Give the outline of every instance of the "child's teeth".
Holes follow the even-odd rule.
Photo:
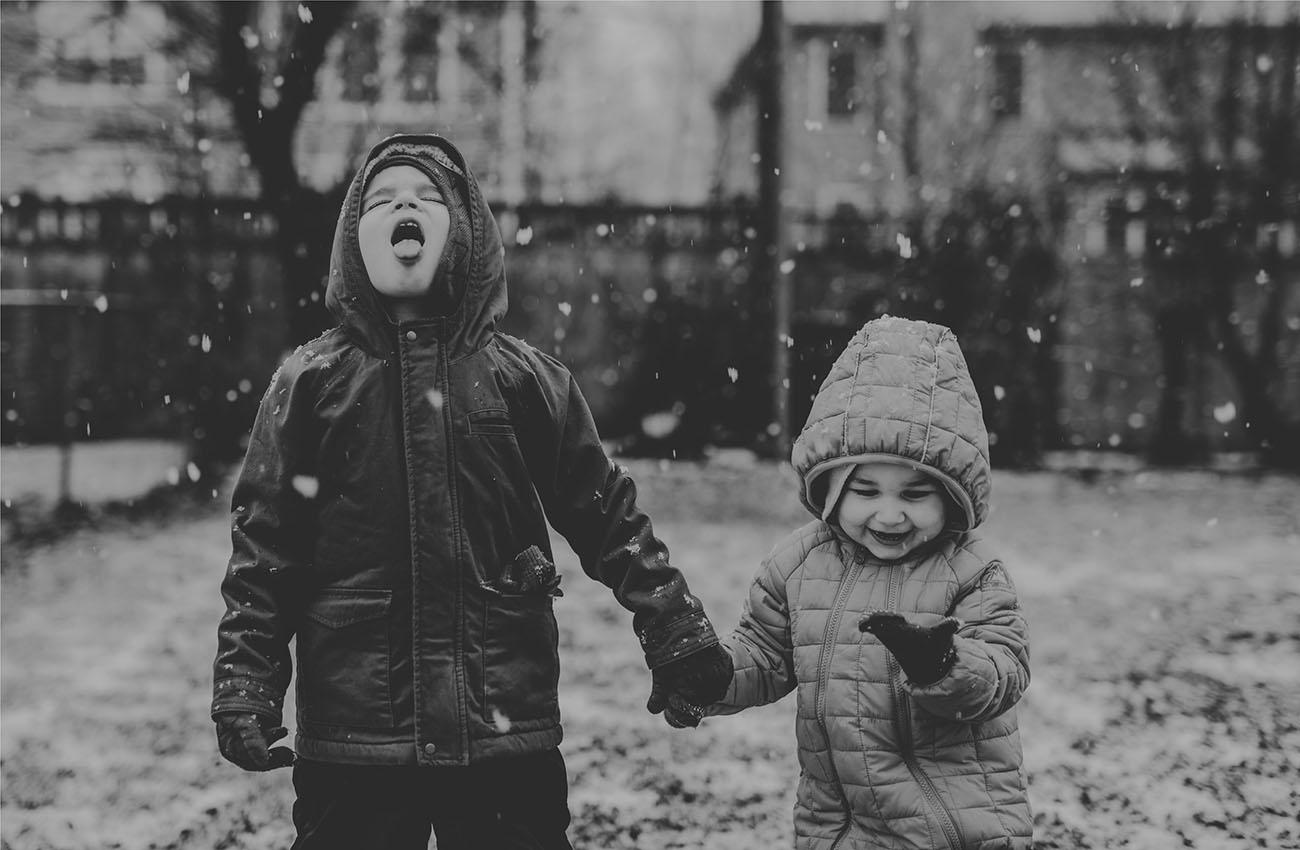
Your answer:
[[[400,259],[412,259],[418,256],[422,247],[420,243],[414,239],[405,239],[396,243],[393,247],[395,255]]]

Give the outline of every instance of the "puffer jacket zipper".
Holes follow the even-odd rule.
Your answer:
[[[827,692],[829,684],[830,660],[838,640],[839,624],[853,588],[862,570],[861,559],[855,559],[849,571],[842,579],[827,621],[817,668],[817,684],[816,717],[822,733],[827,743],[828,763],[833,781],[845,813],[845,824],[832,843],[831,850],[837,847],[851,828],[852,812],[834,763],[834,750],[831,746],[826,714]]]
[[[910,703],[900,684],[902,673],[896,659],[889,653],[888,660],[890,686],[896,709],[895,722],[901,756],[930,806],[935,813],[951,850],[963,850],[966,844],[954,817],[947,807],[932,780],[923,770],[915,756],[911,724]],[[891,568],[887,604],[887,610],[896,611],[901,571],[907,567],[897,565]]]

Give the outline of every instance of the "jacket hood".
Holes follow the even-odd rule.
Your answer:
[[[949,522],[950,529],[973,530],[987,517],[991,485],[987,432],[978,395],[955,336],[947,327],[888,316],[866,323],[839,356],[814,399],[810,415],[792,450],[792,463],[804,484],[800,497],[806,508],[821,519],[836,502],[848,472],[859,463],[882,461],[907,463],[932,475],[943,484],[962,514]]]
[[[429,174],[447,198],[453,221],[433,285],[448,292],[447,343],[452,354],[472,352],[486,343],[508,307],[503,245],[495,219],[461,153],[446,139],[434,134],[400,134],[386,138],[371,149],[352,180],[340,210],[331,255],[329,279],[326,288],[326,305],[348,334],[373,353],[385,357],[394,347],[394,326],[368,276],[362,258],[358,236],[361,202],[368,179],[378,168],[393,164],[412,164]]]

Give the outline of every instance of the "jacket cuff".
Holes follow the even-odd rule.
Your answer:
[[[664,626],[649,630],[639,635],[649,669],[654,670],[666,664],[718,644],[719,640],[710,621],[703,611],[695,611]]]
[[[248,677],[231,677],[217,680],[214,684],[214,696],[210,714],[215,718],[216,714],[232,712],[255,714],[270,720],[277,726],[281,723],[283,699],[281,695],[271,686],[260,680]]]

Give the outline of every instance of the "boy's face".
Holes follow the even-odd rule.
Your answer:
[[[859,465],[846,484],[837,511],[836,519],[842,530],[851,538],[865,547],[878,559],[895,560],[905,557],[919,546],[937,537],[944,529],[946,517],[941,485],[925,473],[905,465],[877,462]]]
[[[450,226],[450,215],[441,193],[427,174],[412,165],[396,164],[376,172],[363,192],[358,230],[358,239],[365,268],[375,289],[383,295],[399,299],[418,298],[429,291],[448,237]]]

